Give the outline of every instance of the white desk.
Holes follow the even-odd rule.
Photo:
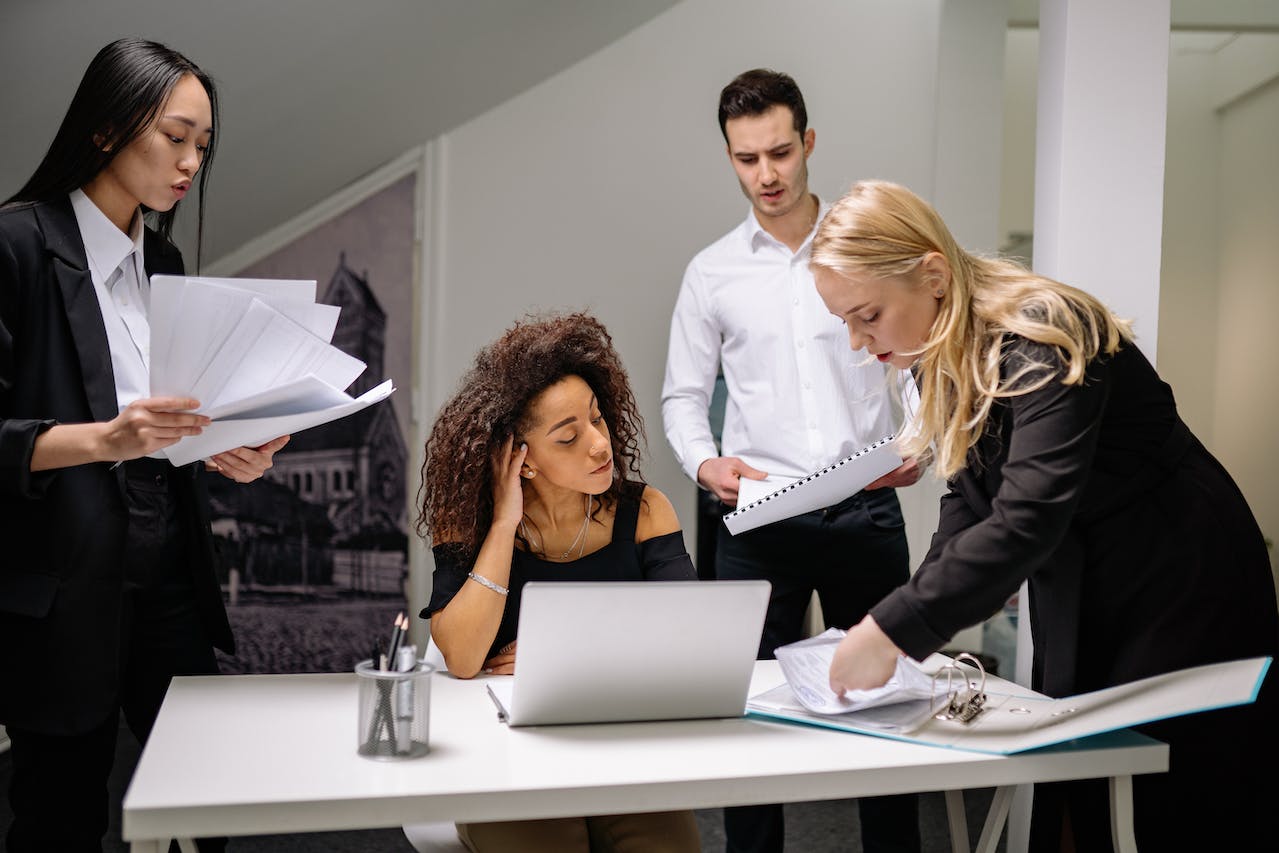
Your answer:
[[[1064,747],[1005,757],[934,748],[816,728],[743,718],[738,719],[509,729],[498,721],[481,679],[469,682],[433,675],[429,756],[394,763],[358,757],[355,675],[182,677],[174,680],[124,801],[123,836],[137,853],[160,853],[169,838],[289,833],[398,826],[414,822],[504,820],[828,799],[1110,777],[1122,820],[1130,820],[1130,776],[1167,770],[1168,746],[1132,732],[1117,732]],[[775,661],[758,662],[751,694],[783,681]],[[1006,795],[1000,805],[998,832],[1007,809]]]

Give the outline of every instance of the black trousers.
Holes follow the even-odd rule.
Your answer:
[[[734,536],[720,523],[716,559],[717,579],[766,579],[773,585],[758,655],[759,659],[772,659],[777,647],[803,639],[803,619],[814,591],[818,594],[826,627],[847,628],[861,620],[874,604],[909,578],[909,555],[899,503],[892,488],[858,493],[840,504]],[[859,802],[863,848],[868,853],[917,853],[920,849],[917,795],[863,798]],[[779,853],[783,848],[784,818],[781,804],[725,808],[724,817],[728,853]]]
[[[10,853],[99,851],[110,821],[107,783],[113,762],[121,712],[129,729],[145,745],[172,677],[181,674],[210,674],[218,672],[213,648],[198,614],[183,533],[178,523],[177,500],[169,478],[174,470],[166,461],[143,459],[125,463],[129,525],[120,607],[121,652],[118,707],[91,731],[69,735],[54,735],[22,729],[9,728],[13,768],[9,797],[14,818],[5,842]],[[200,841],[201,851],[223,849],[225,840]]]

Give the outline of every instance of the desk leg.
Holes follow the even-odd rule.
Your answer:
[[[950,833],[952,853],[968,853],[971,849],[969,842],[967,822],[962,790],[948,790],[944,792]]]
[[[160,839],[158,840],[135,840],[130,843],[130,853],[163,853],[168,850],[169,839]]]
[[[193,839],[189,838],[179,838],[177,840],[181,853],[198,853],[198,849]]]
[[[975,853],[994,853],[997,847],[998,841],[1002,834],[1008,816],[1016,786],[1009,785],[996,788],[988,814]]]
[[[1133,816],[1132,776],[1116,776],[1109,779],[1112,844],[1116,853],[1136,853],[1137,849],[1135,838]]]

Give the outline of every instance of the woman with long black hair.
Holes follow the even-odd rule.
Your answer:
[[[26,184],[0,208],[0,537],[5,549],[0,578],[0,717],[12,741],[11,827],[6,840],[9,851],[98,851],[108,824],[107,779],[113,762],[120,712],[138,739],[145,743],[172,675],[216,673],[215,647],[231,651],[232,639],[214,569],[208,503],[201,479],[206,468],[243,483],[259,478],[287,436],[257,448],[239,448],[183,468],[172,467],[158,451],[207,425],[194,399],[149,396],[149,274],[184,272],[182,257],[169,238],[177,207],[198,179],[202,235],[204,192],[214,151],[217,101],[212,79],[189,59],[162,45],[134,38],[107,44],[92,60],[46,155]]]

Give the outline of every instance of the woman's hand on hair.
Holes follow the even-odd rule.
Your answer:
[[[508,529],[513,533],[523,517],[523,496],[521,482],[521,468],[527,454],[527,446],[523,444],[515,449],[513,437],[507,439],[492,459],[493,491],[494,510],[493,515],[493,526]]]
[[[484,674],[510,675],[514,673],[516,650],[516,641],[512,641],[498,650],[497,654],[485,661],[482,670]]]
[[[872,616],[867,615],[857,625],[850,629],[835,651],[832,662],[829,677],[831,689],[838,695],[843,695],[845,690],[869,689],[882,686],[890,679],[896,670],[897,660],[901,652],[880,628]]]
[[[916,459],[909,459],[900,466],[867,485],[864,489],[869,490],[883,488],[896,488],[905,487],[915,484],[922,476],[924,469]]]

